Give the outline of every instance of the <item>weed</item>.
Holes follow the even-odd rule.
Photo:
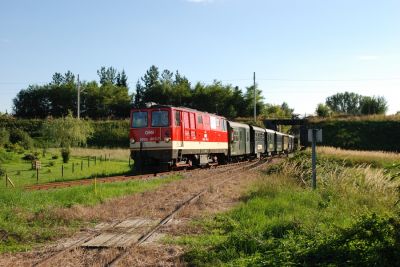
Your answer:
[[[310,190],[311,164],[309,152],[303,152],[288,160],[265,170],[265,175],[255,186],[240,205],[232,211],[218,216],[210,222],[206,222],[203,234],[196,236],[187,236],[170,241],[180,243],[189,247],[184,257],[189,264],[194,265],[259,266],[375,266],[393,266],[400,262],[400,219],[395,204],[399,200],[398,189],[400,184],[381,168],[373,167],[360,161],[351,166],[345,161],[324,157],[318,158],[318,186],[316,191]],[[396,155],[385,156],[381,164],[386,164]],[[381,161],[380,154],[376,158],[368,154],[369,160]],[[353,157],[360,157],[356,152]],[[213,240],[209,243],[204,241]]]

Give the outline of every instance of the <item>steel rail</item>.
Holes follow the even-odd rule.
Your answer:
[[[48,263],[53,259],[63,254],[71,251],[93,238],[94,238],[102,233],[101,231],[99,232],[95,232],[89,235],[84,237],[64,248],[33,264],[32,266],[44,266]],[[224,167],[217,168],[201,169],[194,169],[201,171],[194,173],[200,175],[205,172],[218,171],[214,175],[229,173],[233,171],[238,170],[244,168],[248,165],[254,163],[247,161],[241,162],[225,165],[220,165]],[[129,215],[123,219],[119,220],[112,225],[102,230],[104,231],[113,229],[113,225],[114,226],[127,219],[131,216]],[[211,176],[205,176],[201,178],[197,178],[202,181],[210,179]],[[148,239],[152,235],[150,235],[145,239],[143,239],[143,235],[140,239],[144,241]],[[163,220],[163,219],[159,224],[164,221],[163,225],[168,222]],[[194,172],[187,172],[191,174]]]

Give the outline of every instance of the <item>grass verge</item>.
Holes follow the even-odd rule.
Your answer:
[[[267,170],[265,176],[233,211],[217,216],[203,223],[203,233],[199,235],[180,237],[172,241],[187,246],[188,251],[184,257],[189,264],[199,266],[362,266],[394,266],[400,262],[400,224],[398,203],[399,197],[398,193],[399,183],[382,169],[366,166],[349,167],[327,158],[318,160],[318,189],[314,191],[310,190],[310,156],[308,152],[300,154],[284,163],[274,166]]]
[[[96,193],[93,185],[42,191],[4,190],[0,190],[0,252],[20,251],[29,249],[36,244],[41,243],[68,235],[74,232],[80,227],[91,222],[86,222],[78,220],[72,220],[61,217],[54,211],[58,208],[69,208],[75,205],[83,205],[87,206],[99,204],[109,199],[126,195],[152,190],[162,185],[176,180],[181,178],[181,176],[171,176],[171,177],[146,181],[135,181],[101,184],[97,184]]]

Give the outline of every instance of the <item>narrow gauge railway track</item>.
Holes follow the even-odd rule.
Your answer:
[[[104,266],[114,266],[129,253],[129,250],[135,246],[144,242],[152,236],[164,225],[173,219],[174,215],[188,205],[194,202],[208,190],[210,179],[213,180],[218,176],[219,180],[214,186],[218,186],[235,177],[241,174],[243,170],[248,170],[257,168],[272,160],[270,159],[266,160],[243,162],[226,165],[222,165],[223,167],[212,169],[204,169],[195,173],[202,177],[196,178],[196,181],[201,182],[202,186],[202,190],[197,192],[184,200],[180,200],[179,203],[172,212],[170,212],[154,225],[152,225],[133,242],[124,247],[117,247],[118,251],[117,255],[107,262]],[[52,266],[49,265],[52,261],[65,254],[79,248],[85,250],[91,250],[96,249],[100,250],[109,248],[111,247],[91,246],[83,246],[103,234],[112,231],[117,226],[124,223],[131,216],[127,216],[125,219],[115,222],[99,231],[93,231],[79,239],[65,248],[54,252],[50,255],[33,264],[33,266]],[[171,195],[172,199],[175,196]]]
[[[121,182],[133,180],[147,180],[169,176],[174,175],[182,174],[189,175],[193,172],[202,172],[217,169],[224,169],[241,164],[242,163],[231,163],[233,164],[212,166],[208,168],[187,170],[169,171],[164,172],[152,173],[137,175],[122,175],[118,176],[104,177],[96,178],[96,183],[106,183]],[[86,185],[90,185],[94,183],[94,178],[83,179],[66,181],[51,182],[47,183],[25,186],[24,189],[33,191],[38,190],[46,190],[53,189],[70,187]]]

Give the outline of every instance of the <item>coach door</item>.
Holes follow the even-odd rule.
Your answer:
[[[196,133],[195,118],[195,114],[193,113],[189,113],[190,119],[190,140],[194,141],[195,139],[196,141]]]
[[[183,122],[182,128],[183,130],[183,136],[182,140],[185,141],[190,141],[190,128],[189,117],[189,113],[184,111],[182,112]]]
[[[180,111],[176,110],[175,113],[175,127],[177,127],[176,133],[176,137],[175,137],[178,142],[176,142],[176,144],[178,147],[182,147],[184,143],[183,144],[183,139],[184,131],[181,113]]]

